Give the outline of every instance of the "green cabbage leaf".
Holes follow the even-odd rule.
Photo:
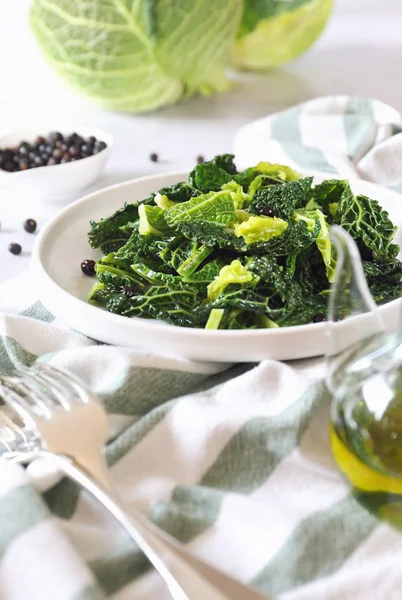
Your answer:
[[[146,0],[33,0],[30,16],[31,26],[45,57],[52,68],[72,87],[107,108],[124,112],[139,112],[148,111],[177,102],[180,98],[199,92],[205,95],[226,90],[225,67],[230,60],[233,44],[239,27],[243,6],[242,0],[183,0],[179,2]]]
[[[322,32],[327,22],[333,6],[333,0],[245,0],[245,6],[242,21],[234,51],[233,61],[235,66],[242,69],[263,70],[272,69],[292,60],[306,51],[316,40]]]
[[[182,182],[163,188],[136,204],[127,204],[108,217],[90,223],[89,242],[93,248],[99,248],[103,255],[96,263],[96,281],[88,301],[109,311],[126,316],[159,319],[178,326],[214,329],[276,328],[319,322],[324,319],[336,267],[336,250],[330,239],[330,227],[334,222],[350,233],[358,248],[369,288],[375,301],[381,304],[402,296],[402,262],[397,258],[400,248],[395,243],[395,226],[377,200],[355,194],[347,181],[329,179],[315,186],[312,177],[303,177],[280,165],[260,165],[238,173],[230,155],[221,155],[211,160],[205,169],[197,165],[190,175],[188,183]],[[250,188],[259,176],[263,179],[251,194]]]

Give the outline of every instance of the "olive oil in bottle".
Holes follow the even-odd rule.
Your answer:
[[[339,468],[352,485],[356,499],[379,518],[387,521],[394,527],[402,531],[402,388],[393,377],[392,385],[382,373],[371,376],[364,384],[357,386],[345,384],[333,405],[330,431],[332,451]]]

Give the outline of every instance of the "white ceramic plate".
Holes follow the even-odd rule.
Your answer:
[[[93,338],[103,342],[196,360],[226,362],[253,362],[268,358],[282,360],[305,358],[325,353],[326,341],[326,324],[322,323],[277,329],[214,331],[176,327],[154,320],[124,317],[110,313],[87,303],[86,298],[95,280],[82,274],[80,270],[81,260],[89,258],[100,259],[100,252],[90,248],[87,241],[90,219],[97,220],[109,216],[126,202],[136,202],[154,191],[187,178],[187,173],[180,172],[133,180],[107,188],[87,196],[66,208],[43,229],[38,237],[34,250],[32,263],[41,300],[52,313],[61,318],[71,327]],[[395,224],[402,226],[402,196],[396,193],[370,183],[357,180],[351,183],[355,192],[377,199],[387,211]],[[399,321],[400,301],[396,300],[380,308],[385,322],[391,331]],[[351,342],[359,331],[359,316],[338,323],[345,345]],[[320,174],[315,177],[315,183],[332,176]],[[402,244],[402,227],[396,236],[396,242]]]

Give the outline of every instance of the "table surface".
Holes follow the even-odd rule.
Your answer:
[[[104,173],[95,185],[81,194],[132,178],[173,170],[190,169],[200,153],[207,158],[221,152],[231,152],[235,132],[247,122],[314,97],[331,94],[349,94],[376,97],[402,110],[402,86],[396,73],[402,57],[402,8],[399,0],[336,0],[333,17],[319,42],[300,59],[278,71],[266,74],[236,74],[229,93],[206,99],[198,97],[179,105],[146,115],[125,115],[107,112],[97,108],[69,92],[46,66],[29,31],[27,16],[30,0],[20,0],[0,9],[0,55],[7,58],[2,61],[0,95],[0,133],[14,129],[33,127],[38,123],[65,121],[67,117],[78,129],[80,125],[107,130],[114,136],[115,146]],[[12,199],[5,190],[0,189],[0,282],[15,276],[28,269],[31,249],[36,236],[25,232],[21,223],[27,218],[35,218],[41,226],[60,209],[51,205],[44,207],[26,198]],[[11,241],[19,242],[24,250],[18,257],[11,254],[6,250]],[[159,163],[149,161],[150,152],[157,152],[161,159]]]

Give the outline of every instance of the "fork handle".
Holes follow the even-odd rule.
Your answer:
[[[60,470],[87,490],[105,507],[124,528],[135,541],[165,581],[172,596],[176,600],[267,600],[267,598],[256,591],[235,581],[184,551],[179,545],[157,529],[142,516],[138,514],[134,517],[128,514],[122,506],[105,490],[101,487],[81,468],[66,457],[45,452],[46,458],[52,460]]]

